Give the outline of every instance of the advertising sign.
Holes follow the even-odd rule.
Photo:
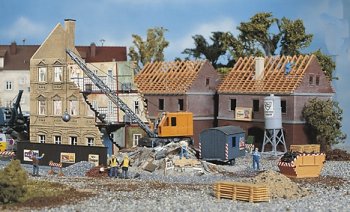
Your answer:
[[[251,121],[252,119],[252,108],[236,107],[235,112],[235,120],[247,121]]]
[[[97,166],[99,165],[99,155],[95,154],[89,154],[88,157],[88,162],[94,163],[96,167]]]
[[[37,156],[39,156],[39,150],[32,150],[24,149],[23,152],[24,153],[23,156],[23,160],[26,161],[33,161],[29,158],[31,158],[31,154],[33,154]]]
[[[63,163],[75,163],[75,153],[71,153],[61,152],[60,158],[60,162]]]

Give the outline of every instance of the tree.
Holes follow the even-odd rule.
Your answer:
[[[300,54],[300,50],[305,48],[309,46],[311,44],[313,36],[312,34],[306,34],[305,32],[305,28],[302,20],[298,19],[294,21],[288,19],[284,17],[281,19],[281,23],[279,26],[281,35],[281,43],[280,41],[281,50],[280,54],[283,55],[296,55]]]
[[[346,139],[346,135],[341,130],[342,115],[343,111],[339,107],[337,102],[330,100],[321,100],[314,98],[310,99],[303,109],[302,114],[306,122],[306,129],[308,132],[309,139],[314,143],[317,143],[321,145],[321,149],[324,151],[330,150],[332,145],[342,142]]]
[[[331,57],[322,53],[320,49],[312,53],[316,56],[319,63],[322,69],[325,74],[330,80],[335,79],[337,80],[338,79],[337,77],[333,77],[333,71],[335,70],[336,66],[335,62],[333,61]]]
[[[274,24],[278,24],[278,19],[273,17],[272,13],[258,13],[250,18],[250,22],[241,22],[237,28],[240,32],[239,39],[243,42],[245,49],[254,49],[259,48],[258,44],[262,47],[266,55],[269,56],[274,55],[277,48],[282,34],[279,32],[276,34],[271,33],[271,26]],[[257,51],[256,49],[252,51]]]
[[[143,41],[142,37],[138,35],[132,34],[134,46],[130,47],[128,54],[132,61],[136,61],[136,68],[138,72],[141,68],[149,62],[164,61],[164,49],[169,46],[169,42],[165,40],[164,35],[167,30],[161,27],[152,28],[147,30],[147,37],[145,41]]]
[[[219,68],[217,67],[222,66],[222,64],[218,64],[218,61],[220,57],[226,53],[226,51],[224,47],[224,43],[222,41],[223,32],[212,32],[212,37],[211,35],[210,40],[213,42],[210,45],[202,35],[196,35],[191,37],[194,39],[195,48],[186,48],[182,53],[193,57],[196,59],[204,58],[210,61],[214,68]]]

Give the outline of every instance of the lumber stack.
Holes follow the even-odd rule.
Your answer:
[[[253,184],[249,183],[233,182],[216,182],[213,187],[215,195],[218,199],[225,198],[235,200],[239,200],[253,202],[261,202],[270,201],[270,195],[268,187],[263,185]]]

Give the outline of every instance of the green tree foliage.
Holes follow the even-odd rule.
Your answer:
[[[136,66],[137,72],[145,65],[149,62],[164,61],[164,49],[169,46],[169,42],[165,39],[164,35],[167,30],[161,27],[152,28],[147,30],[147,37],[145,41],[143,40],[141,36],[133,34],[133,42],[134,46],[130,47],[128,55],[131,59],[131,60],[136,62]]]
[[[308,133],[309,139],[314,143],[320,144],[323,151],[330,150],[332,145],[342,142],[346,139],[346,135],[341,130],[342,114],[343,112],[341,108],[339,108],[338,103],[331,100],[320,100],[316,98],[312,98],[303,108],[302,114],[306,122],[306,129]]]
[[[220,57],[226,53],[226,51],[224,47],[224,43],[222,41],[223,32],[212,32],[212,37],[211,35],[210,40],[213,42],[210,45],[202,35],[196,35],[192,37],[194,40],[195,48],[189,48],[185,49],[182,53],[193,57],[196,59],[204,58],[210,61],[214,68],[216,68],[220,66],[222,66],[222,64],[218,64],[218,61]]]
[[[21,166],[19,160],[12,160],[6,168],[2,170],[0,170],[0,202],[5,203],[16,202],[20,199],[19,198],[23,196],[26,191],[25,186],[28,178],[27,173]]]
[[[259,48],[258,44],[262,47],[266,55],[269,56],[274,55],[281,37],[282,35],[280,32],[276,34],[271,33],[271,29],[272,25],[278,23],[278,19],[273,17],[272,13],[258,13],[249,19],[251,20],[247,22],[242,22],[237,28],[240,32],[239,39],[244,43],[244,48],[249,49],[255,49]],[[257,51],[256,49],[252,51]]]
[[[322,53],[321,50],[316,50],[318,51],[312,53],[317,57],[317,58],[320,65],[325,74],[330,80],[335,79],[337,80],[338,78],[333,77],[333,71],[335,70],[336,66],[335,62],[333,61],[331,57]]]
[[[305,48],[309,46],[311,44],[313,36],[312,34],[306,34],[305,32],[305,28],[302,20],[298,19],[294,21],[288,19],[284,17],[283,17],[279,26],[280,30],[281,38],[281,50],[280,54],[283,55],[298,55],[300,54],[300,50]]]

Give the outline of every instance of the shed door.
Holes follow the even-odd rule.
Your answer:
[[[236,136],[232,136],[229,143],[229,151],[228,158],[229,160],[234,158],[235,154],[235,150],[237,147],[237,138]]]

